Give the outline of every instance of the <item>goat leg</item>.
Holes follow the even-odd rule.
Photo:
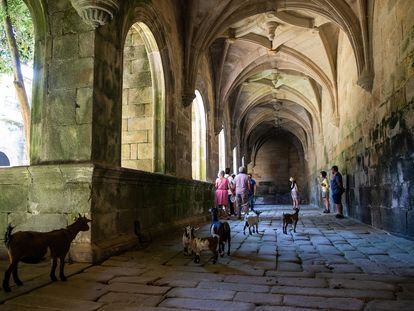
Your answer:
[[[67,279],[65,275],[64,276],[64,271],[65,259],[66,255],[64,255],[60,257],[60,267],[59,276],[61,280],[62,281],[66,281]]]
[[[3,289],[5,292],[9,292],[11,291],[9,283],[11,274],[13,270],[14,270],[17,265],[18,261],[16,261],[12,260],[11,264],[9,266],[4,275],[3,283],[2,285]]]
[[[298,220],[297,219],[294,223],[293,230],[296,234],[296,228]]]
[[[53,257],[52,260],[52,264],[50,273],[50,277],[53,282],[57,281],[57,278],[55,274],[56,269],[57,265],[57,257]]]
[[[19,279],[18,274],[18,264],[17,262],[12,272],[13,278],[14,281],[17,286],[22,286],[23,284],[23,282]]]
[[[218,259],[218,252],[216,251],[214,251],[213,262],[213,264],[217,264],[216,263]]]
[[[224,244],[224,242],[220,242],[219,244],[219,248],[220,256],[223,257],[224,257],[225,242]]]

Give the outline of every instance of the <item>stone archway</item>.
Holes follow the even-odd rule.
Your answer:
[[[122,135],[121,166],[151,172],[164,172],[165,168],[164,161],[165,129],[165,97],[164,74],[160,53],[155,38],[147,25],[141,22],[134,23],[128,33],[124,45],[124,63],[122,117]]]
[[[206,169],[207,147],[207,123],[206,116],[203,99],[199,91],[197,90],[195,91],[196,97],[193,102],[192,107],[192,175],[193,179],[200,180],[206,180]]]

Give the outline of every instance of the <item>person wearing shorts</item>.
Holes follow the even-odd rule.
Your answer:
[[[298,187],[296,181],[293,177],[290,177],[289,181],[291,182],[290,188],[291,190],[291,194],[293,206],[294,209],[299,209],[299,194]]]
[[[327,174],[326,171],[321,171],[320,174],[321,182],[320,180],[321,192],[321,197],[325,208],[323,213],[330,213],[329,200],[329,182],[327,178]]]

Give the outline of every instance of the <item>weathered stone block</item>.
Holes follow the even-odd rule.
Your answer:
[[[91,87],[93,82],[94,72],[94,65],[93,58],[84,58],[80,59],[61,62],[53,62],[50,67],[50,76],[49,80],[51,89],[58,89],[62,88],[66,89],[71,88],[76,88]]]
[[[53,56],[56,60],[57,59],[63,60],[76,58],[78,55],[79,50],[78,35],[76,34],[66,34],[68,35],[61,36],[54,39],[53,52]]]
[[[153,88],[149,86],[148,87],[142,88],[141,89],[131,88],[129,89],[129,93],[128,102],[141,103],[152,103],[153,99]]]
[[[146,71],[146,72],[150,71],[150,67],[149,62],[147,59],[132,59],[131,63],[130,61],[131,68],[131,72],[134,73],[142,71]]]
[[[153,148],[152,144],[149,144],[141,143],[139,144],[138,145],[138,159],[139,159],[146,160],[144,159],[151,160],[153,157]]]
[[[141,118],[134,118],[128,119],[128,131],[148,130],[151,130],[153,126],[153,123],[151,118],[139,117]]]
[[[0,212],[26,211],[28,204],[27,199],[28,191],[28,185],[8,185],[0,184]]]
[[[79,56],[82,57],[93,57],[94,55],[94,46],[95,48],[94,41],[94,31],[89,31],[91,32],[87,32],[79,34]]]
[[[93,90],[90,88],[81,88],[76,90],[76,101],[75,105],[76,111],[76,124],[92,123],[92,117],[93,105],[92,101],[93,95]]]
[[[131,145],[129,144],[123,144],[121,147],[121,159],[123,160],[127,160],[131,158]],[[122,166],[124,166],[123,164]]]
[[[52,93],[48,96],[48,103],[49,101],[48,110],[48,114],[50,118],[50,124],[55,125],[71,125],[75,124],[76,92],[75,90],[62,90],[60,91],[56,91]]]
[[[131,145],[130,152],[130,159],[134,159],[134,160],[138,158],[138,145],[136,144],[131,144],[130,147]]]
[[[89,160],[91,156],[92,136],[92,124],[83,124],[81,125],[63,126],[53,127],[49,128],[47,140],[51,149],[47,151],[49,155],[45,155],[45,159],[72,160],[70,161],[79,160]]]
[[[60,21],[63,24],[62,29],[64,34],[71,33],[81,33],[88,32],[93,30],[93,27],[89,25],[82,21],[81,17],[78,14],[72,7],[71,10],[66,11],[64,17],[63,16],[64,19]]]
[[[144,130],[140,130],[136,131],[132,131],[124,132],[121,134],[123,135],[122,138],[123,143],[130,143],[128,144],[135,143],[144,143],[148,141],[148,131]]]
[[[49,1],[48,6],[49,12],[52,13],[63,11],[65,11],[71,9],[71,5],[70,1],[64,0],[55,0],[53,1]]]
[[[16,231],[19,230],[32,230],[36,231],[45,232],[57,229],[65,228],[68,224],[67,216],[63,214],[42,214],[20,213],[11,213],[7,221],[16,227]]]
[[[91,183],[67,183],[64,190],[65,196],[65,200],[66,200],[65,204],[72,215],[76,215],[79,213],[83,214],[90,212],[90,205],[91,187]]]

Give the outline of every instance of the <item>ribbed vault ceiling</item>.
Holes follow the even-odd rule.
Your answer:
[[[239,145],[250,160],[263,139],[275,130],[288,132],[299,140],[306,155],[315,139],[322,139],[322,115],[328,116],[330,124],[338,124],[337,91],[337,47],[341,30],[354,48],[354,55],[349,55],[356,60],[359,74],[362,74],[365,60],[357,42],[361,39],[361,33],[358,29],[358,18],[355,12],[355,1],[332,0],[284,1],[261,1],[200,1],[192,7],[194,15],[200,18],[196,27],[192,28],[192,38],[203,38],[201,45],[196,42],[192,47],[207,48],[214,76],[215,86],[216,118],[224,122],[222,115],[228,114],[228,121],[231,125],[231,134],[233,145]]]

